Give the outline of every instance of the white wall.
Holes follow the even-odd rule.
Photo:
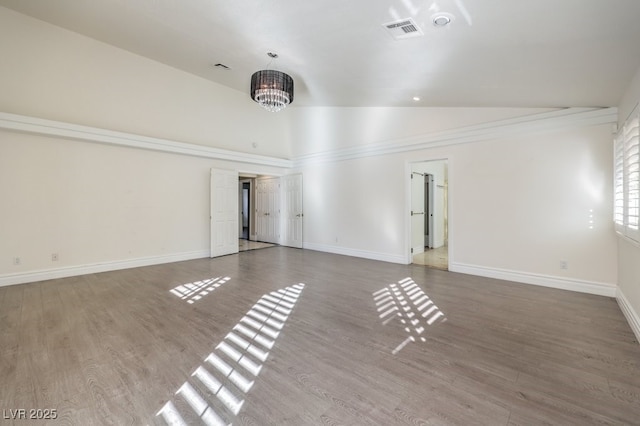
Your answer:
[[[249,172],[283,174],[278,168],[244,164],[45,136],[37,136],[0,129],[0,284],[121,267],[206,256],[209,249],[209,171],[210,167],[233,168]],[[0,7],[0,112],[36,117],[122,132],[281,158],[290,157],[289,144],[285,142],[287,113],[277,115],[266,112],[250,100],[248,93],[241,93],[127,52]],[[53,253],[60,255],[57,262],[50,260]],[[13,265],[16,257],[21,259],[21,265]]]
[[[345,149],[386,142],[422,135],[426,132],[432,133],[515,117],[519,117],[553,110],[536,108],[435,108],[367,107],[363,108],[349,107],[304,107],[300,108],[292,108],[289,123],[289,139],[293,141],[292,151],[293,157],[301,157],[315,153]]]
[[[0,7],[0,112],[5,112],[178,141],[282,158],[290,157],[290,144],[283,142],[287,136],[286,126],[289,110],[274,114],[266,112],[249,98],[249,81],[246,92],[239,92],[100,42]]]
[[[616,281],[616,243],[611,220],[611,126],[607,124],[515,136],[389,155],[376,156],[330,163],[307,164],[301,168],[305,176],[305,247],[405,263],[410,240],[405,214],[408,191],[405,176],[405,162],[449,158],[449,244],[451,269],[461,271],[613,295]],[[568,261],[568,270],[560,269],[560,261]]]
[[[210,235],[209,214],[209,176],[211,167],[245,169],[246,165],[181,155],[25,134],[0,130],[0,199],[3,207],[0,211],[0,280],[18,274],[28,274],[55,269],[68,268],[71,275],[88,267],[103,264],[106,269],[132,265],[202,257],[208,256]],[[252,170],[268,173],[279,173],[278,169],[252,165]],[[60,255],[57,263],[51,260],[52,253]],[[12,264],[15,257],[21,257],[21,265]]]
[[[554,277],[586,283],[591,282],[613,287],[616,282],[616,257],[612,218],[612,180],[611,125],[596,126],[529,135],[462,146],[454,151],[450,169],[450,195],[452,199],[450,229],[451,263]],[[568,270],[560,269],[560,261],[568,261]]]
[[[623,299],[624,307],[630,310],[625,312],[633,327],[636,334],[640,340],[640,244],[620,236],[617,240],[619,278],[618,276],[619,296]],[[619,106],[619,126],[620,128],[626,119],[640,100],[640,67],[634,78],[630,84]]]

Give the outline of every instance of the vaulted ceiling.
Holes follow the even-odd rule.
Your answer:
[[[0,5],[238,90],[248,94],[251,74],[261,68],[280,69],[295,79],[295,106],[470,106],[529,107],[616,106],[640,63],[640,0],[324,0],[318,1],[274,0],[0,0]],[[396,40],[383,24],[413,19],[418,35]],[[452,21],[447,26],[435,26],[434,18],[444,16]],[[276,52],[280,57],[271,61],[266,52]]]

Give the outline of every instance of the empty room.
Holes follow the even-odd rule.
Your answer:
[[[119,425],[640,425],[640,3],[636,0],[584,0],[512,2],[495,0],[220,1],[216,0],[0,0],[0,424]]]

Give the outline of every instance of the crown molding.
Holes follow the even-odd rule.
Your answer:
[[[150,150],[213,159],[233,161],[243,163],[286,168],[292,168],[291,160],[245,153],[199,145],[120,132],[51,120],[0,112],[0,129],[9,130],[33,134],[66,138],[70,139]]]
[[[309,154],[295,157],[292,160],[246,153],[164,139],[150,137],[51,120],[0,112],[0,129],[120,146],[135,148],[250,164],[278,167],[288,169],[315,163],[339,161],[375,156],[415,151],[437,147],[467,143],[473,143],[502,137],[567,128],[612,123],[618,123],[618,110],[614,107],[608,108],[567,108],[554,111],[463,127],[436,133],[429,133],[362,146]]]
[[[548,112],[458,128],[435,133],[428,133],[405,138],[396,139],[374,144],[303,155],[294,157],[294,167],[298,167],[308,164],[355,159],[365,157],[391,154],[421,150],[436,147],[476,142],[522,134],[555,130],[571,127],[578,127],[611,123],[617,123],[617,107],[607,108],[566,108]]]

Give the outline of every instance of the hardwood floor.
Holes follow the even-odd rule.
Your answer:
[[[640,348],[614,299],[465,275],[412,265],[401,265],[276,246],[219,258],[197,260],[0,288],[0,398],[4,424],[110,424],[123,425],[164,424],[178,414],[185,424],[226,422],[238,425],[397,425],[535,425],[640,424]],[[55,409],[58,417],[53,422],[9,418],[20,409]]]

